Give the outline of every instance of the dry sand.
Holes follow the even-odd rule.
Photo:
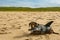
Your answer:
[[[52,34],[48,35],[50,34],[42,35],[29,35],[30,32],[28,31],[29,27],[29,24],[28,26],[29,22],[34,21],[40,24],[45,24],[50,21],[53,20],[54,22],[51,26],[52,28],[55,32],[60,33],[60,12],[9,12],[5,11],[7,12],[0,11],[0,40],[60,40],[60,35]]]

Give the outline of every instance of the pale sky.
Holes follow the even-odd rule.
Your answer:
[[[9,6],[18,7],[60,7],[60,0],[0,0],[0,6],[1,6],[5,7],[3,6],[11,7]]]

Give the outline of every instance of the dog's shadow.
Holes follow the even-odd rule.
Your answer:
[[[18,36],[14,36],[14,38],[20,38],[27,37],[34,36],[43,35],[47,36],[47,34],[49,35],[52,34],[51,32],[50,34],[48,33],[42,34],[36,33],[28,33],[30,34],[24,33],[24,35]],[[59,35],[59,34],[60,33],[56,34]]]
[[[14,38],[19,38],[28,37],[32,35],[30,34],[22,34],[24,35],[14,36]]]

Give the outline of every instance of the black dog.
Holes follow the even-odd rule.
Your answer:
[[[50,26],[53,22],[54,21],[51,21],[46,24],[45,25],[36,23],[37,22],[31,22],[30,21],[29,26],[32,28],[28,30],[32,32],[30,33],[32,33],[36,34],[34,33],[39,34],[51,34],[52,33],[57,34],[59,33],[55,33]]]

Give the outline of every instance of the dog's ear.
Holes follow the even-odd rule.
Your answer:
[[[29,23],[29,28],[31,25],[31,23]]]
[[[47,27],[48,27],[55,21],[51,21],[46,24],[44,25]]]

